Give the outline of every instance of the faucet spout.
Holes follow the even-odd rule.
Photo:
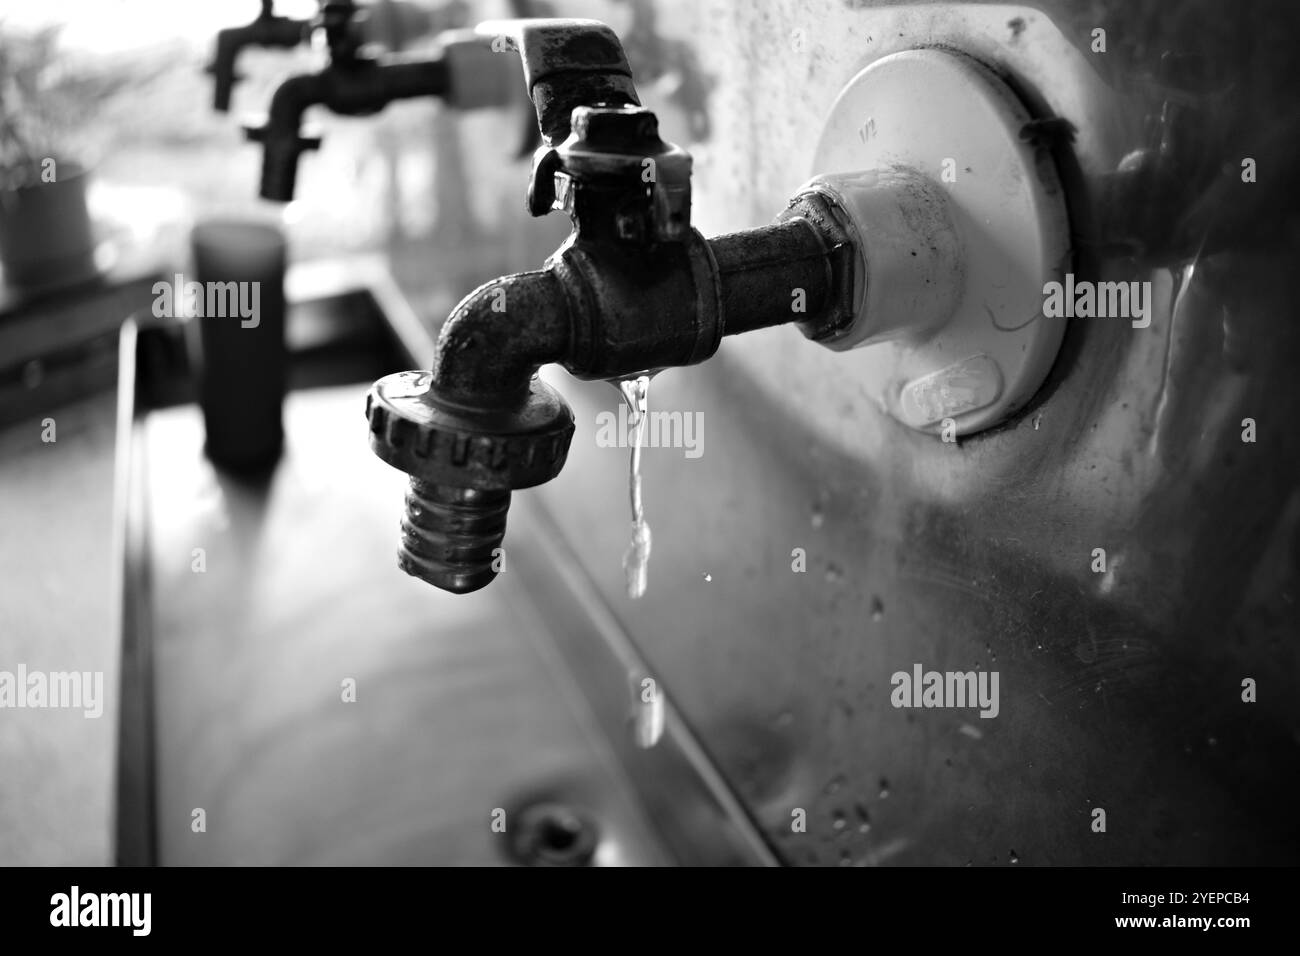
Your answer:
[[[272,98],[268,115],[264,123],[246,128],[248,137],[264,146],[260,194],[264,199],[286,202],[293,198],[299,156],[306,150],[319,147],[320,137],[302,132],[303,116],[310,107],[322,105],[338,115],[361,116],[376,113],[395,100],[427,96],[443,97],[449,91],[449,72],[444,57],[430,59],[389,57],[382,61],[359,59],[334,64],[316,73],[290,77],[278,87]]]

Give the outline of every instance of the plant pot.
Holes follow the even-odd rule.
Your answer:
[[[37,291],[71,285],[91,279],[98,274],[94,255],[96,246],[86,199],[88,174],[81,166],[70,162],[59,162],[54,168],[56,178],[49,182],[42,182],[40,168],[35,166],[24,184],[0,188],[0,263],[6,285],[25,291]]]

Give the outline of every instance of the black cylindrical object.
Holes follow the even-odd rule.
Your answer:
[[[284,278],[287,258],[285,237],[280,229],[267,223],[217,219],[196,225],[191,235],[195,278],[179,291],[198,326],[201,351],[199,395],[206,431],[206,454],[214,464],[230,472],[251,473],[266,471],[279,459],[283,443],[282,406],[287,380]]]

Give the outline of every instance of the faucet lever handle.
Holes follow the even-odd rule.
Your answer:
[[[361,23],[368,17],[369,11],[359,8],[355,0],[322,0],[319,13],[311,22],[312,41],[314,45],[321,43],[328,49],[332,63],[349,63],[357,59],[364,40],[360,28]]]
[[[478,33],[491,37],[491,49],[497,53],[517,51],[521,57],[526,85],[537,113],[539,128],[547,145],[554,146],[569,137],[572,111],[577,106],[607,105],[612,106],[640,106],[630,67],[620,41],[612,29],[600,21],[583,19],[513,19],[482,22],[476,29]]]

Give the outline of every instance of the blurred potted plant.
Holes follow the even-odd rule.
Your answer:
[[[27,291],[47,290],[84,281],[96,276],[95,241],[86,200],[87,175],[86,160],[87,139],[99,106],[131,80],[131,75],[73,68],[59,46],[58,27],[49,27],[22,33],[0,27],[0,265],[6,285]]]

